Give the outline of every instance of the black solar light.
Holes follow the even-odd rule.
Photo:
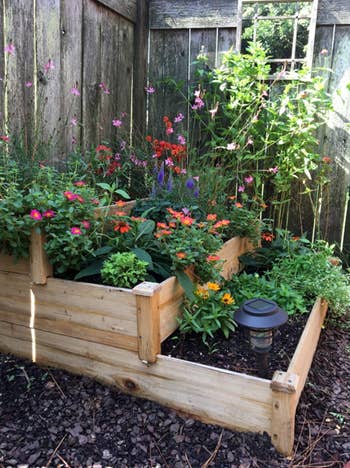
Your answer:
[[[287,313],[279,307],[274,301],[261,298],[254,298],[243,303],[239,310],[235,311],[234,319],[237,324],[249,330],[250,345],[252,350],[256,353],[259,366],[259,375],[265,378],[268,366],[268,354],[272,347],[274,330],[286,322],[288,317]]]

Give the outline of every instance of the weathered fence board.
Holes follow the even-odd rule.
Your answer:
[[[200,28],[235,27],[237,23],[237,0],[200,0],[178,0],[174,1],[164,0],[152,0],[150,4],[150,29]]]
[[[330,25],[335,24],[350,24],[350,4],[349,0],[319,0],[318,14],[317,23],[321,25],[326,24]]]
[[[137,0],[95,0],[99,3],[109,8],[115,12],[123,16],[132,22],[136,22],[137,10]]]

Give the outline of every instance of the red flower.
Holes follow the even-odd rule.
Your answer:
[[[82,224],[82,225],[85,229],[89,229],[90,227],[90,222],[86,220],[83,220],[81,224]]]
[[[42,220],[42,216],[40,212],[41,211],[39,211],[35,209],[33,209],[32,211],[31,209],[30,216],[31,218],[38,221],[41,220]]]
[[[10,137],[5,135],[1,135],[0,137],[0,141],[1,140],[5,142],[9,142],[10,138]]]
[[[326,156],[325,155],[322,159],[322,162],[326,164],[330,164],[332,161],[332,159],[330,157]]]
[[[261,235],[261,238],[266,241],[269,242],[271,242],[273,240],[274,236],[272,233],[267,232],[263,232]]]
[[[220,257],[217,255],[208,255],[206,259],[208,261],[216,261],[220,260]]]
[[[104,145],[98,145],[96,148],[96,152],[104,151],[109,152],[113,151],[112,150],[112,149]]]
[[[114,227],[114,231],[120,232],[122,234],[129,232],[132,228],[129,224],[123,221],[119,221]]]

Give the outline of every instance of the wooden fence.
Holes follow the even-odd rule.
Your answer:
[[[170,76],[176,80],[183,82],[182,90],[186,98],[190,84],[193,83],[193,61],[203,48],[209,59],[209,66],[220,65],[222,54],[236,43],[239,4],[238,0],[189,1],[185,0],[150,0],[149,65],[149,80],[154,84]],[[346,195],[350,182],[350,132],[346,130],[346,125],[350,120],[350,92],[345,88],[350,81],[350,2],[346,0],[319,0],[314,53],[314,62],[316,66],[324,65],[332,68],[334,73],[328,74],[328,88],[333,97],[334,111],[329,120],[328,125],[320,136],[320,154],[330,156],[334,161],[331,186],[322,210],[322,224],[323,236],[332,241],[340,242],[345,227],[345,248],[350,249],[350,217],[345,213]],[[168,114],[172,116],[181,111],[188,118],[188,108],[185,102],[185,98],[169,93],[166,86],[158,85],[156,94],[149,98],[149,129],[155,136],[163,131],[161,117]],[[303,217],[303,228],[310,233],[312,228],[312,213],[306,203],[296,215]],[[328,56],[319,55],[322,49],[328,49]],[[344,227],[347,216],[348,221]]]
[[[161,116],[182,111],[187,117],[188,111],[184,99],[161,86],[157,86],[157,93],[146,103],[144,87],[147,81],[152,84],[167,77],[183,81],[184,96],[193,77],[192,62],[203,47],[212,66],[219,65],[223,53],[236,44],[239,0],[40,0],[2,0],[0,4],[1,31],[0,38],[0,131],[21,130],[25,142],[33,142],[42,130],[44,140],[52,139],[51,159],[64,160],[66,154],[76,146],[87,147],[129,131],[129,127],[144,130],[146,121],[154,136],[160,136],[162,128]],[[346,87],[350,80],[350,2],[346,0],[319,0],[314,59],[316,65],[320,64],[320,51],[326,47],[330,53],[324,58],[334,71],[328,77],[329,90],[332,94],[335,108],[328,125],[320,137],[320,152],[335,160],[331,186],[328,197],[323,203],[323,236],[339,242],[345,231],[345,246],[350,249],[350,223],[345,224],[345,200],[350,180],[350,138],[346,126],[350,118],[350,94]],[[112,124],[124,111],[126,115],[122,129],[115,128]],[[304,228],[310,231],[310,216],[306,215]],[[12,54],[3,49],[12,43],[16,48]],[[81,95],[72,94],[75,87]]]

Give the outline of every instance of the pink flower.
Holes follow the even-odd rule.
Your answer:
[[[70,123],[72,126],[76,126],[77,124],[77,120],[74,116],[70,121]]]
[[[90,222],[86,220],[84,220],[82,221],[82,225],[85,229],[89,229],[90,227]]]
[[[178,123],[182,121],[184,119],[184,115],[182,113],[178,113],[174,120],[174,123]]]
[[[81,229],[78,227],[73,227],[70,229],[71,233],[71,234],[76,235],[81,235],[82,233]]]
[[[155,93],[155,88],[151,86],[145,86],[144,88],[146,93],[148,94],[152,94]]]
[[[14,55],[15,52],[15,48],[14,44],[10,43],[6,45],[4,49],[4,52],[10,54],[10,55]]]
[[[25,87],[29,88],[32,87],[33,83],[29,81],[25,83]]]
[[[73,87],[70,89],[70,93],[76,96],[80,96],[80,92],[77,87]]]
[[[99,85],[99,86],[104,93],[106,94],[110,94],[110,91],[104,82],[101,82]]]
[[[31,209],[30,216],[31,218],[38,221],[42,220],[42,216],[39,210],[35,209],[33,209],[32,211]]]
[[[10,137],[5,135],[1,135],[0,137],[0,141],[1,140],[7,143],[8,141],[9,143]]]
[[[170,166],[170,167],[174,166],[174,162],[173,162],[172,158],[168,158],[165,160],[165,164],[166,166]]]
[[[74,182],[74,184],[73,185],[78,187],[82,187],[86,185],[86,182],[82,180],[81,180]]]
[[[279,170],[277,166],[276,167],[270,168],[267,170],[271,173],[276,174],[278,171]]]
[[[245,176],[244,180],[247,184],[251,184],[253,181],[254,180],[252,176],[250,175],[246,177]]]
[[[113,121],[112,119],[112,125],[118,128],[119,127],[121,127],[123,123],[122,121],[118,119],[114,119]]]
[[[166,129],[166,134],[169,135],[173,133],[174,131],[172,127],[170,127]]]
[[[245,187],[243,186],[239,186],[238,188],[238,192],[242,192],[241,193],[245,191]]]
[[[71,144],[74,145],[77,143],[77,140],[75,136],[73,136],[71,140]]]
[[[53,70],[55,67],[53,62],[50,58],[47,63],[44,66],[45,73],[46,72],[50,71],[48,70]]]
[[[236,149],[237,149],[237,144],[234,142],[227,144],[226,149],[230,151],[232,151]]]
[[[77,197],[77,195],[70,191],[66,191],[63,193],[64,195],[67,199],[67,200],[72,201],[76,199]]]
[[[80,203],[84,203],[85,202],[84,198],[80,195],[76,194],[78,195],[75,195],[75,199],[79,201]]]
[[[180,174],[187,174],[187,170],[185,169],[181,169],[180,172]]]
[[[53,218],[55,216],[55,212],[52,210],[46,210],[43,214],[44,217],[49,218]]]
[[[186,140],[184,136],[180,135],[178,137],[178,141],[181,145],[185,145],[186,144]]]
[[[252,137],[248,137],[247,144],[248,145],[253,145],[254,141],[253,141]]]
[[[194,176],[192,177],[195,181],[199,182],[199,176]]]
[[[328,50],[324,48],[324,50],[323,48],[320,52],[320,55],[324,55],[322,56],[328,55]]]
[[[197,110],[203,108],[205,105],[204,101],[199,97],[197,97],[196,96],[194,105],[192,105],[192,109],[195,110]]]

